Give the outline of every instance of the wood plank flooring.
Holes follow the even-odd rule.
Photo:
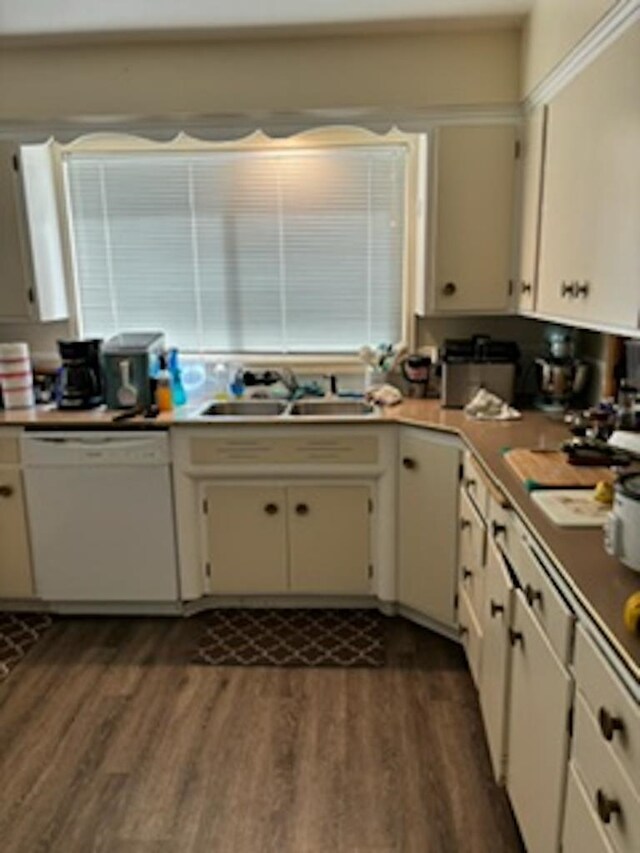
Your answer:
[[[493,782],[475,693],[459,647],[402,620],[388,620],[390,663],[385,669],[354,670],[217,668],[188,664],[200,629],[197,619],[61,619],[0,687],[0,849],[5,853],[90,853],[325,853],[450,853],[504,853],[523,850],[504,794]]]

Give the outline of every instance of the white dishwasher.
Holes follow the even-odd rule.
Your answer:
[[[60,602],[174,602],[178,599],[177,568],[168,435],[164,433],[99,431],[91,432],[50,431],[22,433],[22,454],[37,596],[46,600]]]

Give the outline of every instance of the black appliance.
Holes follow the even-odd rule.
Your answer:
[[[443,407],[462,408],[475,396],[479,389],[483,388],[500,397],[508,403],[512,403],[514,398],[516,369],[519,358],[519,347],[515,341],[498,341],[484,335],[476,335],[468,339],[447,339],[441,349],[440,356],[442,367],[441,398]]]
[[[94,408],[103,402],[103,388],[101,368],[101,339],[89,339],[88,340],[58,341],[58,347],[62,363],[58,378],[57,401],[59,409],[78,410]]]

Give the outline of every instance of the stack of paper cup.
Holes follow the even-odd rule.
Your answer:
[[[27,408],[34,406],[33,377],[28,345],[24,343],[0,343],[0,387],[2,391],[3,404],[6,409]]]

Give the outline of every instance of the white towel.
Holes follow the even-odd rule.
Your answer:
[[[496,395],[483,388],[482,387],[465,407],[464,411],[470,417],[480,420],[513,420],[520,419],[522,416],[520,412],[507,404],[507,403]]]

